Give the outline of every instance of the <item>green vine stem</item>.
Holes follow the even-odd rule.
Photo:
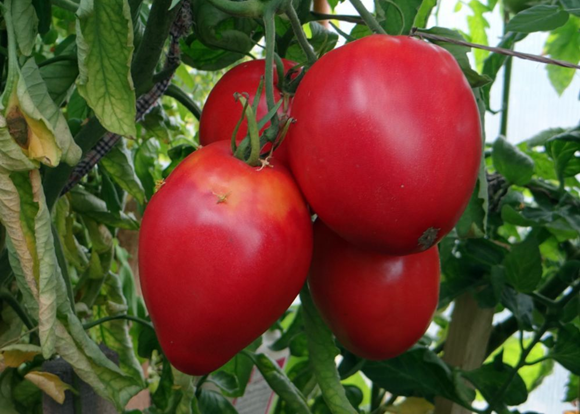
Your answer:
[[[240,118],[236,124],[236,125],[232,134],[231,141],[231,149],[233,154],[236,154],[237,148],[237,144],[236,140],[239,129],[242,123],[246,116],[246,111],[249,104],[249,95],[247,94],[246,93],[245,100],[242,102],[243,108]]]
[[[509,102],[511,82],[512,62],[512,57],[508,56],[505,63],[504,68],[503,88],[502,97],[502,107],[500,124],[500,128],[499,135],[506,137],[507,135],[508,118],[509,110]],[[506,29],[507,23],[509,19],[509,13],[506,11],[504,11],[504,35],[507,34]]]
[[[0,291],[0,300],[5,301],[16,313],[23,322],[28,329],[31,330],[35,327],[32,321],[18,300],[6,289],[2,288]]]
[[[290,2],[286,10],[286,14],[289,19],[294,33],[297,39],[300,46],[306,55],[308,60],[311,66],[317,59],[317,57],[304,32],[302,28],[302,25],[291,2]]]
[[[248,99],[240,94],[235,94],[236,99],[240,101],[244,108],[248,126],[248,132],[250,139],[250,147],[251,149],[249,158],[246,161],[244,157],[245,153],[245,146],[238,147],[234,154],[235,157],[244,161],[251,166],[258,166],[261,164],[260,159],[260,154],[261,148],[260,144],[259,129],[252,106],[248,104]],[[235,134],[232,139],[235,141]]]
[[[195,102],[180,88],[174,84],[170,84],[164,94],[174,99],[181,104],[192,113],[192,114],[199,122],[201,115],[201,110]]]
[[[263,19],[265,27],[265,40],[266,46],[265,69],[265,82],[267,106],[269,111],[275,106],[274,87],[274,82],[273,78],[274,72],[275,37],[275,10],[268,9],[264,13]],[[272,135],[276,137],[279,123],[278,116],[274,115],[271,120],[271,126],[267,129],[273,131]]]
[[[364,20],[358,16],[352,15],[344,15],[326,14],[312,11],[310,12],[311,18],[309,19],[314,21],[321,20],[335,20],[349,22],[349,23],[364,24]]]
[[[94,327],[110,321],[117,320],[128,320],[136,322],[144,326],[154,329],[152,323],[146,320],[133,316],[125,314],[116,315],[104,317],[94,321],[83,324],[83,328],[86,330],[90,329]]]
[[[79,5],[76,3],[70,0],[51,0],[52,5],[59,7],[70,12],[75,13],[78,9]]]
[[[350,0],[351,3],[356,10],[360,15],[369,28],[375,33],[380,34],[386,34],[385,30],[383,29],[373,15],[373,14],[368,11],[363,4],[361,0]]]

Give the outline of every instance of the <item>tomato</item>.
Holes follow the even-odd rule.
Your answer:
[[[139,240],[139,273],[145,301],[163,350],[171,363],[181,371],[193,375],[202,375],[217,369],[259,336],[280,317],[296,297],[305,281],[312,253],[312,225],[305,201],[287,169],[272,160],[273,167],[259,168],[250,166],[232,156],[228,142],[217,142],[204,147],[187,157],[171,174],[150,201],[144,213]]]
[[[421,338],[427,329],[437,306],[438,300],[440,272],[437,246],[417,254],[402,256],[391,256],[360,249],[345,241],[318,220],[314,226],[314,252],[308,281],[313,299],[323,318],[342,345],[355,354],[368,359],[379,360],[395,357],[408,349]]]
[[[344,238],[364,248],[372,248],[387,254],[402,255],[423,251],[432,246],[453,228],[467,205],[475,185],[482,154],[481,128],[477,106],[472,91],[452,55],[439,47],[414,38],[382,35],[372,35],[353,42],[329,52],[316,62],[304,77],[294,98],[291,116],[297,120],[290,128],[287,140],[291,169],[309,204],[327,225]]]
[[[257,92],[261,78],[265,73],[265,60],[252,60],[238,65],[227,72],[216,84],[210,93],[203,108],[200,121],[199,132],[200,144],[205,145],[214,142],[224,140],[230,141],[236,125],[242,115],[242,105],[234,99],[234,93],[248,93],[250,97],[250,103],[252,103]],[[258,121],[268,113],[265,89],[264,85],[260,98],[257,111]],[[282,93],[277,87],[278,77],[275,69],[274,74],[274,89],[276,102],[282,98]],[[247,121],[244,120],[237,133],[237,140],[243,139],[247,132]],[[283,59],[285,72],[289,71],[297,63]],[[276,151],[277,158],[285,158],[284,150],[285,144]],[[279,114],[288,113],[289,107],[285,108],[283,103],[279,110]],[[271,124],[267,123],[264,129]],[[287,105],[291,104],[290,98]]]

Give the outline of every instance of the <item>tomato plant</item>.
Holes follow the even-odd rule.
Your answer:
[[[470,88],[454,58],[442,48],[409,38],[374,35],[355,41],[326,54],[307,72],[295,95],[293,113],[296,123],[290,127],[288,141],[292,170],[309,203],[322,220],[341,236],[360,246],[398,255],[414,253],[428,249],[452,229],[467,205],[476,182],[482,152],[481,127],[476,103]]]
[[[433,248],[421,253],[403,256],[391,256],[359,249],[339,237],[319,220],[314,225],[314,252],[308,281],[313,299],[323,318],[341,343],[349,350],[359,356],[373,360],[381,360],[395,357],[414,345],[427,330],[437,306],[438,300],[440,269],[438,250]]]
[[[297,295],[305,280],[312,252],[312,232],[310,218],[304,200],[289,173],[283,166],[274,163],[272,168],[251,167],[232,155],[229,142],[218,142],[209,145],[189,156],[174,170],[150,201],[144,216],[140,234],[139,258],[141,283],[145,300],[164,352],[175,367],[192,375],[206,374],[218,368],[267,330],[285,311]]]
[[[230,141],[234,130],[242,114],[242,108],[233,95],[239,93],[246,93],[250,102],[254,101],[261,81],[264,77],[265,69],[265,61],[260,59],[241,63],[224,74],[211,91],[204,105],[200,120],[199,133],[200,144],[205,145],[214,142],[224,140]],[[273,77],[275,86],[275,100],[286,99],[278,111],[282,115],[290,116],[292,100],[290,96],[284,98],[283,93],[279,88],[278,74],[276,70]],[[265,88],[263,87],[259,98],[256,113],[257,118],[260,119],[268,113]],[[240,141],[247,133],[247,120],[243,120],[238,130],[235,138]],[[283,58],[283,66],[285,74],[297,64]],[[285,158],[285,154],[281,155],[285,150],[283,146],[276,153],[278,158]],[[261,130],[265,130],[270,124],[269,121]]]

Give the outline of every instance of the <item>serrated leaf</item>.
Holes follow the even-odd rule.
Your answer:
[[[136,100],[130,68],[133,51],[133,27],[128,0],[81,0],[77,14],[78,19],[76,28],[79,63],[79,78],[77,82],[78,91],[92,109],[103,126],[109,131],[120,135],[132,137],[136,135],[135,122],[136,110],[135,106]]]
[[[127,149],[122,139],[106,156],[101,159],[100,163],[118,185],[130,194],[142,205],[145,203],[145,196],[143,187],[135,172],[132,155]]]
[[[494,397],[501,389],[502,385],[511,377],[512,367],[506,364],[498,364],[494,362],[484,365],[474,370],[464,373],[463,376],[469,380],[482,394],[486,400],[491,401]],[[525,383],[518,373],[509,384],[507,389],[503,394],[502,402],[508,405],[519,405],[527,400],[528,394]]]
[[[511,311],[516,318],[521,329],[528,330],[533,330],[533,318],[534,304],[531,296],[517,292],[513,289],[508,287],[503,290],[501,297],[501,301],[504,306]]]
[[[312,46],[315,52],[319,57],[323,55],[334,48],[338,40],[338,34],[335,32],[327,29],[317,22],[311,22],[309,25],[311,33],[311,36],[307,39]],[[308,59],[300,46],[296,43],[288,48],[286,55],[287,59],[300,63],[307,63]]]
[[[571,16],[567,23],[552,32],[548,38],[544,47],[544,51],[550,58],[562,60],[575,64],[580,63],[580,18],[576,16]],[[548,72],[548,76],[555,90],[561,95],[571,83],[576,71],[574,68],[566,68],[554,65],[545,65]]]
[[[568,381],[566,385],[566,395],[564,401],[568,402],[572,402],[580,397],[580,377],[570,373]]]
[[[525,10],[515,15],[507,24],[506,31],[529,33],[540,31],[550,31],[564,25],[567,21],[569,17],[568,13],[564,11],[559,7],[554,5],[550,5],[540,4]]]
[[[532,137],[525,141],[528,148],[532,148],[537,146],[541,146],[543,145],[552,138],[565,132],[565,129],[561,128],[550,128],[540,132],[536,134]]]
[[[172,367],[172,372],[174,380],[174,389],[181,391],[181,397],[178,405],[175,410],[175,414],[195,414],[199,413],[199,410],[195,394],[195,389],[193,385],[193,377],[180,372]]]
[[[512,249],[504,259],[504,263],[506,279],[517,290],[524,293],[532,292],[534,290],[541,279],[542,273],[542,260],[537,240],[533,237],[529,237],[521,243],[512,245]]]
[[[516,147],[507,142],[504,138],[500,137],[493,143],[493,148],[492,157],[495,169],[500,173],[511,183],[522,186],[528,183],[532,178],[534,171],[534,163],[531,158]]]
[[[356,412],[348,400],[343,386],[340,382],[340,378],[334,360],[339,351],[334,342],[333,336],[329,328],[325,324],[316,310],[314,303],[306,286],[305,286],[300,293],[303,309],[303,315],[305,330],[308,340],[308,348],[313,370],[317,381],[320,387],[324,400],[333,413],[338,414],[352,414]]]
[[[32,3],[32,0],[9,0],[11,4],[11,14],[15,32],[16,41],[20,51],[23,55],[28,56],[32,54],[38,32],[38,23],[39,21]]]
[[[57,375],[46,372],[32,371],[24,375],[25,379],[33,383],[41,390],[53,399],[60,404],[63,404],[65,399],[65,391],[73,389],[72,387],[61,380]]]
[[[420,28],[425,28],[428,20],[433,10],[437,4],[437,0],[423,0],[417,13],[415,17],[414,26]]]
[[[30,344],[15,344],[13,345],[7,346],[1,349],[4,358],[4,362],[5,366],[9,367],[18,368],[22,363],[30,361],[37,355],[41,354],[41,349],[39,346]]]
[[[574,324],[568,324],[558,330],[558,334],[555,346],[551,353],[551,356],[564,367],[576,375],[580,375],[580,347],[577,346],[580,342],[580,330]]]
[[[225,371],[218,371],[211,374],[210,380],[214,383],[221,389],[225,391],[229,394],[235,393],[239,388],[237,377]]]
[[[486,29],[489,29],[489,23],[483,15],[490,10],[478,0],[470,0],[469,5],[474,14],[467,16],[467,21],[469,29],[470,41],[477,44],[487,45],[488,43]],[[483,60],[489,55],[489,51],[476,48],[472,51],[475,58],[477,71],[481,71],[483,67]]]
[[[76,188],[71,191],[71,205],[74,211],[86,215],[99,223],[130,230],[135,230],[139,228],[139,222],[132,217],[122,212],[117,215],[109,212],[105,202],[94,195],[78,188]]]

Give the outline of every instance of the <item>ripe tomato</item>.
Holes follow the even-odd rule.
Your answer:
[[[257,92],[261,78],[265,73],[265,60],[252,60],[238,65],[227,72],[216,84],[210,93],[203,108],[200,121],[199,132],[200,144],[205,145],[214,142],[224,140],[230,141],[236,125],[242,115],[242,105],[234,99],[234,93],[248,93],[250,97],[249,101],[252,103]],[[265,89],[264,85],[260,98],[257,111],[257,119],[260,119],[268,113]],[[276,102],[282,98],[282,93],[277,87],[278,79],[277,72],[274,70],[274,89]],[[237,140],[243,139],[247,132],[247,123],[245,119],[237,132]],[[283,59],[285,72],[289,71],[297,63]],[[288,113],[290,108],[285,108],[283,103],[279,110],[279,114]],[[281,157],[285,144],[276,151],[277,158]],[[292,104],[290,99],[288,105]],[[266,129],[269,123],[263,128]]]
[[[350,351],[367,359],[380,360],[394,357],[402,353],[418,341],[428,328],[438,302],[440,272],[437,246],[417,254],[402,256],[391,256],[359,249],[338,236],[319,220],[314,224],[314,252],[308,281],[313,299],[323,318],[340,342]]]
[[[287,140],[291,169],[310,206],[328,226],[344,238],[362,247],[375,249],[384,253],[402,255],[427,250],[452,229],[466,207],[475,185],[482,154],[481,130],[477,106],[471,90],[454,58],[444,49],[413,38],[373,34],[327,53],[307,72],[298,88],[293,103],[292,116],[297,121],[290,128]]]
[[[195,152],[178,165],[148,204],[141,226],[139,244],[139,261],[140,277],[145,301],[162,347],[170,362],[181,371],[193,375],[202,375],[217,369],[260,335],[280,317],[297,295],[306,278],[312,252],[312,225],[305,201],[288,171],[274,160],[272,168],[254,168],[233,157],[228,142],[216,142]]]

